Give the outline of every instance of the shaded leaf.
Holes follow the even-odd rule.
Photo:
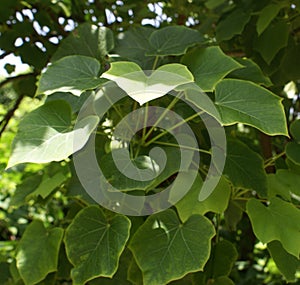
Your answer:
[[[16,257],[18,270],[21,276],[24,281],[25,285],[30,285],[35,284],[44,279],[49,273],[57,270],[58,258],[60,244],[63,237],[63,229],[59,228],[53,228],[49,230],[46,229],[41,221],[35,220],[27,227],[23,235],[18,248],[18,252]]]
[[[90,206],[79,212],[67,229],[64,240],[66,245],[67,256],[74,266],[71,272],[72,279],[74,285],[81,285],[88,281],[97,277],[112,277],[117,270],[120,256],[129,237],[130,221],[126,216],[117,215],[105,216],[102,211],[98,206]]]
[[[282,8],[282,7],[283,6],[278,3],[274,4],[272,4],[268,5],[261,10],[260,12],[256,26],[256,29],[259,36],[269,25],[272,21],[277,15]]]
[[[290,254],[283,248],[281,243],[278,241],[273,241],[269,243],[268,243],[267,247],[274,261],[280,272],[284,275],[285,279],[289,282],[292,282],[296,280],[295,275],[300,266],[300,261],[294,256]]]
[[[236,78],[250,81],[254,82],[254,83],[267,86],[267,87],[272,85],[272,83],[270,79],[265,75],[263,73],[259,66],[253,61],[251,59],[245,58],[236,58],[235,60],[239,63],[245,67],[233,71],[227,76],[231,78]]]
[[[43,163],[54,161],[59,161],[65,159],[70,155],[83,147],[87,141],[91,133],[97,125],[99,120],[97,116],[89,116],[81,120],[78,124],[76,129],[72,130],[71,119],[71,110],[69,105],[67,102],[58,100],[49,102],[36,109],[24,117],[24,118],[20,123],[18,131],[13,143],[11,156],[8,163],[7,168],[11,167],[17,164],[26,162]]]
[[[263,161],[262,157],[255,152],[251,150],[248,146],[241,142],[237,140],[228,140],[226,162],[224,170],[224,174],[228,176],[233,185],[238,188],[242,188],[254,190],[262,197],[266,197],[267,193],[267,187],[266,174],[264,168]]]
[[[260,241],[264,243],[268,243],[275,240],[280,241],[284,249],[290,254],[298,258],[300,253],[300,226],[299,222],[300,216],[300,210],[290,203],[289,203],[275,197],[271,199],[268,207],[264,206],[261,202],[255,199],[249,200],[247,204],[247,211],[255,234]]]
[[[210,249],[210,241],[215,233],[214,228],[208,219],[199,215],[192,215],[183,225],[179,220],[176,214],[173,210],[166,210],[166,211],[150,216],[142,226],[137,230],[130,243],[129,246],[132,251],[137,262],[143,273],[143,284],[147,285],[166,284],[167,282],[181,278],[188,273],[202,270],[209,257]]]
[[[267,28],[257,39],[254,44],[254,48],[259,52],[264,60],[269,64],[270,64],[273,59],[278,52],[287,45],[288,41],[289,31],[289,27],[287,23],[283,21],[279,21],[274,24],[267,27]]]
[[[300,165],[300,144],[299,144],[295,142],[288,142],[286,145],[285,150],[287,157],[294,163],[298,165]]]
[[[60,58],[71,55],[80,55],[92,57],[99,59],[103,59],[109,52],[114,46],[114,36],[111,30],[105,27],[97,27],[96,25],[92,25],[88,23],[85,23],[80,25],[67,37],[61,42],[57,50],[50,60],[55,61],[60,59]]]
[[[184,64],[189,68],[195,77],[195,81],[200,87],[204,91],[212,91],[217,83],[233,70],[238,69],[244,67],[230,57],[224,54],[220,48],[216,46],[213,47],[201,48],[193,50],[192,52],[188,53],[183,57],[182,62]]]
[[[298,142],[300,143],[300,120],[296,120],[292,122],[290,126],[290,132],[293,138],[294,139]]]
[[[41,94],[50,95],[56,92],[69,92],[76,96],[80,96],[84,91],[94,89],[106,81],[98,77],[100,69],[100,63],[95,59],[90,57],[84,56],[75,55],[65,57],[51,64],[41,76],[39,82],[37,91],[37,95]]]
[[[216,30],[216,35],[217,41],[220,41],[229,40],[234,36],[242,33],[246,24],[248,23],[251,17],[251,13],[246,13],[240,9],[234,9],[234,10],[218,23]]]
[[[266,89],[251,82],[234,79],[224,79],[216,85],[215,103],[224,125],[229,125],[237,123],[243,123],[254,127],[269,135],[288,135],[286,120],[286,118],[283,107],[281,103],[282,99]]]
[[[151,46],[149,51],[146,52],[146,55],[155,56],[180,55],[186,53],[187,49],[192,46],[198,43],[204,42],[204,38],[199,31],[182,26],[169,26],[157,30],[153,32],[150,36],[149,41]]]

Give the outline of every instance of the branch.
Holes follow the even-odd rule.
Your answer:
[[[25,95],[23,93],[22,95],[18,97],[15,103],[11,109],[7,112],[4,118],[0,123],[1,127],[0,132],[0,139],[10,120],[13,116],[15,112],[18,108],[21,102]]]
[[[26,73],[28,74],[23,74],[12,77],[9,77],[4,80],[5,81],[0,82],[0,88],[1,88],[5,85],[13,81],[23,79],[29,77],[36,74],[32,73]]]

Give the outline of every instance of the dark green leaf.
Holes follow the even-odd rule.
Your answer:
[[[295,142],[290,142],[286,144],[286,148],[285,149],[287,157],[294,163],[298,165],[300,165],[300,144],[299,144]]]
[[[117,270],[120,256],[129,237],[130,221],[126,216],[116,215],[105,216],[102,211],[98,206],[91,206],[84,209],[78,213],[66,231],[65,240],[67,256],[75,267],[71,272],[72,279],[74,285],[81,285],[88,281],[97,277],[112,277]]]
[[[136,232],[131,241],[129,246],[133,253],[137,262],[143,273],[143,285],[149,285],[166,284],[167,282],[181,278],[188,273],[201,270],[204,266],[208,259],[210,250],[210,241],[215,233],[214,228],[210,222],[204,217],[199,215],[192,215],[183,225],[179,220],[176,214],[173,210],[166,210],[166,211],[150,216],[146,221]]]
[[[23,235],[18,248],[18,252],[16,257],[17,263],[17,267],[21,276],[24,281],[25,285],[30,285],[35,284],[42,280],[51,272],[57,271],[58,257],[60,245],[63,235],[63,229],[59,228],[53,228],[49,230],[46,229],[41,221],[35,220],[27,227]]]
[[[251,150],[248,146],[241,142],[237,140],[228,140],[226,162],[224,170],[224,174],[227,175],[235,187],[248,189],[255,190],[260,196],[265,197],[267,194],[267,187],[266,174],[264,169],[262,157],[255,152]]]

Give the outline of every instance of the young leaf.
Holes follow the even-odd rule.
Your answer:
[[[284,109],[281,103],[282,99],[271,92],[270,91],[251,82],[234,79],[224,79],[216,85],[215,104],[220,114],[224,125],[231,125],[237,123],[243,123],[254,127],[269,135],[288,135],[286,120]]]
[[[69,92],[76,96],[80,96],[84,91],[94,89],[106,81],[98,77],[100,69],[100,63],[95,59],[87,56],[71,55],[63,58],[51,64],[41,76],[39,81],[38,88],[36,93],[37,95],[41,94],[50,95],[56,92]]]
[[[205,217],[198,215],[191,216],[186,222],[182,224],[173,210],[166,210],[166,211],[150,216],[142,226],[137,230],[130,243],[129,246],[133,253],[137,262],[143,273],[143,285],[150,285],[165,284],[173,280],[179,279],[188,273],[202,270],[209,257],[210,249],[210,242],[215,233],[214,228],[210,222]]]
[[[58,257],[60,245],[63,235],[63,229],[59,228],[53,228],[49,230],[46,229],[41,221],[35,220],[26,228],[19,245],[16,258],[17,262],[17,267],[25,285],[30,285],[35,284],[41,281],[51,272],[57,271]]]
[[[67,229],[64,240],[66,245],[67,256],[74,266],[71,272],[72,279],[74,285],[81,285],[97,277],[112,277],[117,270],[120,256],[129,237],[130,221],[127,217],[119,215],[105,216],[101,209],[97,206],[90,206],[79,212]]]
[[[88,116],[81,121],[76,129],[72,130],[71,119],[71,110],[69,104],[61,100],[47,102],[24,117],[19,126],[19,130],[13,142],[11,156],[8,163],[7,168],[11,167],[17,164],[26,162],[41,163],[45,163],[53,161],[59,161],[65,159],[70,155],[83,147],[87,141],[91,133],[97,125],[99,120],[97,116]]]
[[[255,234],[260,241],[264,243],[268,243],[275,240],[280,241],[284,249],[290,254],[298,258],[300,253],[300,226],[299,222],[300,218],[300,210],[293,205],[278,198],[275,197],[270,199],[270,205],[267,207],[256,199],[252,199],[247,202],[247,211]]]
[[[188,53],[183,57],[182,62],[184,64],[189,68],[195,77],[195,81],[200,87],[204,91],[213,91],[216,84],[228,74],[232,71],[244,67],[230,57],[224,54],[220,48],[216,46],[213,47],[200,48]]]
[[[180,64],[168,64],[160,67],[147,76],[138,65],[132,62],[116,62],[111,64],[111,68],[106,72],[102,74],[102,77],[116,82],[120,88],[122,88],[127,94],[141,105],[145,103],[165,95],[176,87],[193,81],[193,77],[186,67]]]

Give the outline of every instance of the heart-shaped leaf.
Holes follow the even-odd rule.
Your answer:
[[[220,48],[216,46],[213,47],[201,48],[193,50],[192,52],[185,54],[181,62],[186,65],[193,74],[195,78],[195,81],[200,87],[203,91],[212,91],[217,83],[228,74],[232,71],[244,67],[236,61],[230,57],[224,54]]]
[[[133,253],[137,262],[143,273],[143,285],[149,285],[166,284],[171,281],[182,277],[188,273],[202,270],[209,257],[210,249],[210,242],[215,233],[214,228],[207,218],[199,215],[192,215],[183,225],[173,210],[166,210],[166,211],[150,216],[142,226],[140,226],[133,237],[129,246]]]
[[[115,81],[127,94],[141,105],[145,103],[165,95],[176,87],[183,84],[189,83],[193,81],[193,77],[186,67],[180,64],[168,64],[160,67],[148,76],[144,72],[138,65],[132,62],[116,62],[111,64],[111,68],[107,72],[103,73],[101,77]]]
[[[215,102],[217,108],[221,116],[222,122],[225,125],[229,125],[237,123],[243,123],[254,127],[270,135],[288,135],[285,112],[282,104],[281,103],[282,99],[266,89],[248,81],[233,79],[224,79],[216,85]]]
[[[18,270],[25,284],[28,285],[36,284],[41,281],[51,272],[57,271],[58,258],[59,250],[64,231],[62,228],[53,228],[50,230],[46,229],[41,221],[35,220],[27,227],[23,235],[18,248],[18,252],[16,257]]]
[[[100,63],[94,58],[89,57],[85,56],[75,55],[71,55],[63,58],[57,61],[50,65],[44,73],[42,73],[38,86],[37,95],[41,94],[50,95],[56,92],[69,92],[74,95],[79,96],[83,91],[94,89],[106,81],[98,77],[100,69]]]
[[[300,210],[293,205],[278,198],[275,197],[270,200],[270,205],[267,207],[256,199],[249,200],[247,204],[247,211],[255,234],[260,241],[264,243],[268,243],[275,240],[280,241],[284,249],[289,253],[299,259],[300,249]]]
[[[74,266],[71,272],[72,280],[74,285],[79,285],[86,284],[86,282],[97,277],[112,277],[117,270],[120,256],[129,237],[130,221],[126,216],[116,215],[105,216],[102,211],[98,206],[90,206],[79,212],[67,229],[64,240],[66,245],[67,256]]]
[[[71,109],[69,104],[62,100],[57,100],[46,103],[24,117],[19,126],[19,130],[13,142],[11,156],[8,163],[7,168],[11,167],[17,164],[26,162],[41,163],[45,163],[53,161],[60,161],[82,148],[88,140],[89,136],[97,125],[99,120],[98,116],[89,116],[83,119],[77,124],[76,129],[72,130],[71,119]]]

